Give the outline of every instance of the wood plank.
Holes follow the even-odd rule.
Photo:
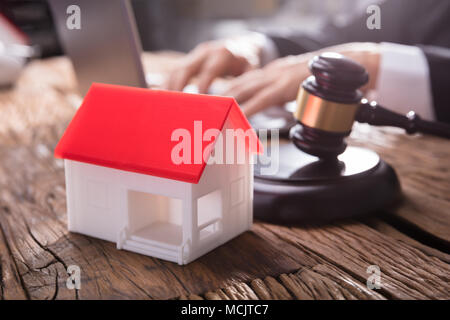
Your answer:
[[[5,237],[10,246],[13,257],[20,257],[17,261],[23,267],[19,270],[30,299],[60,299],[127,298],[144,299],[151,298],[164,299],[204,293],[219,287],[223,295],[231,299],[242,298],[257,298],[256,293],[249,287],[256,285],[255,279],[263,278],[272,298],[291,298],[286,288],[273,279],[281,274],[294,272],[300,269],[308,269],[327,262],[321,258],[283,241],[265,228],[256,225],[253,231],[244,234],[187,266],[182,266],[128,252],[116,250],[115,244],[67,232],[65,221],[64,173],[59,161],[54,160],[50,152],[43,151],[46,146],[44,136],[51,140],[50,135],[36,134],[40,148],[17,143],[13,146],[4,146],[0,151],[0,203],[9,213],[0,215],[0,224],[6,232]],[[80,266],[82,273],[82,289],[74,293],[65,287],[66,267],[73,264]],[[350,279],[360,287],[361,283],[346,275]],[[329,286],[328,282],[321,281],[321,286]],[[322,297],[317,293],[316,298]]]
[[[283,300],[298,299],[302,300],[321,299],[325,300],[334,299],[349,299],[353,300],[358,299],[385,299],[383,296],[375,291],[370,290],[341,271],[326,264],[319,264],[312,268],[304,268],[294,273],[286,274],[282,274],[277,278],[269,276],[263,279],[255,279],[248,285],[244,283],[239,283],[225,288],[207,292],[203,295],[187,296],[180,297],[180,299],[193,298],[212,300]]]
[[[11,255],[11,251],[6,240],[4,232],[1,228],[0,224],[0,300],[10,300],[25,299],[28,297],[26,289],[23,286],[23,281],[20,276],[18,270],[16,263],[14,259]],[[5,207],[0,210],[5,210]]]
[[[128,296],[134,298],[152,298],[151,294],[141,287],[147,284],[153,288],[152,294],[163,296],[176,296],[186,292],[182,286],[167,269],[155,267],[159,261],[122,251],[117,251],[114,245],[67,232],[65,220],[65,203],[58,204],[65,196],[63,185],[62,168],[53,160],[51,152],[45,157],[39,157],[34,148],[16,147],[14,148],[2,148],[0,172],[1,182],[0,201],[3,207],[8,208],[10,215],[0,215],[0,224],[6,232],[6,239],[11,249],[13,257],[18,257],[22,267],[19,271],[31,298],[40,299],[63,298],[124,298]],[[66,289],[65,283],[67,276],[66,272],[67,266],[73,264],[81,267],[83,291],[73,292]],[[146,277],[139,277],[144,272]],[[171,282],[171,287],[165,284]],[[28,165],[30,160],[33,166]]]
[[[371,128],[367,125],[357,123],[348,144],[369,148],[377,152],[389,163],[394,167],[399,177],[402,186],[403,200],[401,204],[390,212],[403,221],[426,233],[431,237],[439,239],[444,246],[450,251],[450,161],[450,149],[448,140],[427,135],[418,135],[408,136],[403,130],[394,128]]]
[[[432,257],[436,257],[445,262],[450,264],[450,255],[436,249],[432,247],[426,245],[412,238],[398,230],[390,224],[382,220],[373,218],[364,222],[372,228],[390,237],[408,244],[418,249]]]
[[[353,223],[354,224],[335,225],[319,228],[292,228],[269,225],[262,225],[285,241],[300,248],[306,248],[319,255],[324,259],[364,283],[368,277],[367,268],[371,265],[377,265],[382,273],[381,281],[382,287],[379,292],[388,298],[405,299],[448,299],[450,295],[450,265],[435,257],[431,257],[423,252],[404,243],[384,235],[365,225]]]
[[[65,290],[65,269],[72,264],[80,266],[83,276],[82,281],[83,289],[77,294],[76,298],[159,298],[172,298],[180,295],[205,291],[216,286],[225,286],[241,281],[248,281],[260,276],[292,271],[302,266],[315,264],[314,260],[304,253],[298,253],[304,263],[300,264],[287,255],[279,255],[279,248],[251,233],[247,233],[192,264],[187,268],[170,263],[128,252],[116,250],[114,244],[67,232],[65,218],[64,172],[58,161],[54,160],[51,153],[42,151],[45,146],[39,135],[40,148],[17,144],[12,147],[5,146],[0,149],[0,203],[11,214],[1,214],[0,224],[7,232],[6,237],[14,256],[19,256],[22,267],[20,271],[31,298],[41,299],[60,298],[69,298],[69,291]],[[245,264],[240,257],[246,257]]]
[[[305,249],[311,249],[286,240],[279,232],[279,227],[268,225],[256,225],[253,232],[248,233],[195,262],[188,267],[183,267],[134,254],[116,250],[112,244],[82,236],[67,233],[64,222],[65,205],[57,203],[65,201],[63,189],[63,171],[50,156],[43,157],[42,149],[17,146],[13,148],[3,148],[0,157],[5,167],[1,166],[0,179],[4,183],[1,195],[2,206],[14,214],[2,215],[0,222],[4,229],[9,231],[7,237],[13,250],[17,251],[26,269],[22,271],[32,298],[67,298],[67,291],[55,292],[56,285],[50,290],[53,281],[63,288],[63,276],[65,269],[55,269],[59,262],[64,267],[71,263],[82,261],[82,269],[88,276],[83,281],[83,290],[79,297],[84,298],[118,298],[113,294],[119,294],[123,298],[122,290],[129,293],[129,297],[138,298],[150,297],[165,298],[176,296],[176,292],[158,292],[153,283],[145,283],[145,279],[159,279],[165,275],[153,274],[140,270],[141,274],[129,268],[130,264],[135,267],[139,260],[152,261],[154,271],[169,270],[172,276],[166,281],[172,285],[179,283],[183,287],[178,294],[200,293],[215,286],[224,286],[222,291],[228,298],[246,297],[235,290],[226,287],[227,283],[241,283],[269,273],[276,275],[283,272],[306,267],[315,267],[321,262],[327,261],[329,257],[316,249],[309,252]],[[313,273],[304,271],[293,275],[305,282],[305,276],[310,279],[309,286],[317,289],[309,296],[316,298],[345,297],[342,289],[333,296],[329,294],[331,282]],[[16,166],[20,168],[26,167],[28,160],[33,163],[32,172],[25,173],[20,170],[9,170]],[[254,266],[250,266],[250,270],[257,269],[261,271],[247,271],[248,264],[243,265],[241,257],[246,257],[245,261],[256,261]],[[13,227],[22,239],[18,245],[15,238],[10,234]],[[29,188],[34,180],[39,181],[39,188]],[[52,178],[45,178],[49,172],[53,172]],[[272,266],[265,261],[276,261]],[[311,283],[314,275],[319,279]],[[273,295],[280,290],[271,289]],[[338,228],[335,232],[339,234],[343,231]],[[355,269],[351,265],[349,274]],[[142,283],[144,279],[144,284],[137,286],[136,282]],[[355,281],[360,288],[362,282]],[[105,256],[104,261],[97,256]],[[91,264],[94,257],[95,267]],[[269,285],[274,281],[266,280]],[[125,273],[125,277],[116,276]],[[349,292],[346,297],[353,297]],[[302,289],[306,292],[307,285]],[[111,284],[117,284],[118,288]]]

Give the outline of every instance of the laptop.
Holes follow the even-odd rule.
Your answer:
[[[96,82],[148,88],[150,86],[157,86],[162,83],[163,75],[156,73],[144,73],[141,58],[142,48],[134,15],[130,0],[49,0],[59,38],[64,51],[72,61],[78,82],[79,91],[82,96],[86,94],[92,83]],[[279,129],[281,136],[287,137],[290,128],[295,122],[290,112],[286,111],[287,108],[273,107],[249,118],[250,122],[255,129]],[[73,4],[79,7],[80,29],[69,28],[68,21],[73,15]],[[219,83],[213,83],[207,93],[219,95],[225,88]],[[196,85],[188,84],[182,91],[196,94],[198,90]]]
[[[93,82],[98,82],[139,87],[144,88],[148,87],[141,59],[142,48],[130,0],[49,0],[50,5],[59,38],[64,51],[72,61],[78,82],[79,92],[84,96]],[[79,18],[79,29],[73,27],[74,19]],[[78,6],[79,10],[74,9],[73,5]]]

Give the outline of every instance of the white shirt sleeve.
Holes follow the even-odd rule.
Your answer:
[[[405,114],[412,110],[426,120],[435,120],[432,97],[428,63],[424,54],[418,47],[389,43],[381,43],[381,58],[375,94],[375,98],[379,104],[393,111]]]
[[[226,39],[225,44],[228,50],[236,55],[240,56],[244,56],[251,64],[256,65],[262,67],[273,60],[277,59],[279,57],[278,50],[274,42],[267,36],[261,33],[255,32],[248,32],[247,34],[232,38]],[[255,48],[261,48],[259,54],[257,55]]]
[[[272,61],[278,58],[279,58],[279,53],[277,48],[273,40],[271,40],[268,36],[264,35],[261,36],[263,37],[261,41],[262,45],[261,58],[261,65],[263,66]]]

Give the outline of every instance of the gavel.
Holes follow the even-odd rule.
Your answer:
[[[369,75],[363,66],[339,54],[333,53],[325,53],[313,58],[308,65],[312,74],[300,86],[294,117],[297,123],[290,129],[290,138],[293,143],[281,144],[274,154],[278,154],[275,173],[268,175],[263,174],[263,165],[256,162],[254,177],[254,218],[271,222],[291,225],[300,223],[317,224],[329,223],[335,220],[384,212],[385,208],[395,205],[401,197],[401,186],[394,169],[374,151],[359,147],[347,147],[345,139],[350,134],[355,121],[372,125],[401,127],[409,133],[420,132],[450,138],[450,125],[438,122],[425,121],[413,112],[403,115],[391,111],[364,98],[360,88],[368,83]]]
[[[359,89],[368,82],[369,76],[364,67],[352,60],[336,53],[324,53],[310,60],[309,67],[312,74],[301,85],[297,99],[297,107],[294,113],[297,123],[290,131],[290,137],[296,147],[309,154],[324,159],[335,159],[340,154],[344,152],[347,146],[345,139],[351,132],[354,121],[377,126],[391,126],[403,128],[408,134],[419,133],[425,133],[447,138],[450,138],[450,125],[444,123],[424,120],[412,111],[405,115],[398,114],[381,106],[374,101],[370,102],[364,98],[362,93]]]

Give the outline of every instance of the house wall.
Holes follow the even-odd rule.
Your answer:
[[[193,185],[193,191],[194,199],[220,189],[222,196],[222,229],[217,240],[211,242],[206,239],[203,241],[196,237],[199,233],[193,232],[193,245],[198,244],[205,252],[209,251],[209,246],[217,246],[235,237],[241,233],[250,229],[253,221],[253,165],[247,164],[242,165],[211,165],[207,166],[203,174],[203,178],[198,185]],[[193,216],[194,221],[197,221],[197,217]]]
[[[82,233],[91,236],[110,241],[116,242],[118,234],[122,228],[128,224],[128,191],[131,190],[165,196],[184,200],[191,195],[191,184],[167,179],[113,169],[69,160],[65,160],[68,219],[68,227],[70,231]],[[155,215],[142,215],[142,221],[134,221],[137,225],[147,223],[156,218]],[[139,201],[147,201],[143,199]]]
[[[195,199],[220,189],[222,196],[222,230],[220,230],[219,238],[214,241],[208,241],[208,238],[202,241],[196,237],[197,233],[193,232],[193,244],[198,244],[200,248],[197,254],[200,255],[210,250],[212,246],[217,246],[235,237],[241,233],[251,228],[253,220],[253,165],[248,162],[241,164],[211,164],[207,165],[201,179],[197,185],[193,185],[192,192]],[[224,140],[224,149],[228,152],[230,145]],[[231,128],[231,124],[227,121],[224,127],[223,135],[226,128]],[[194,221],[197,221],[197,217],[194,217]],[[217,153],[217,145],[215,151]],[[246,156],[249,156],[247,152]]]

